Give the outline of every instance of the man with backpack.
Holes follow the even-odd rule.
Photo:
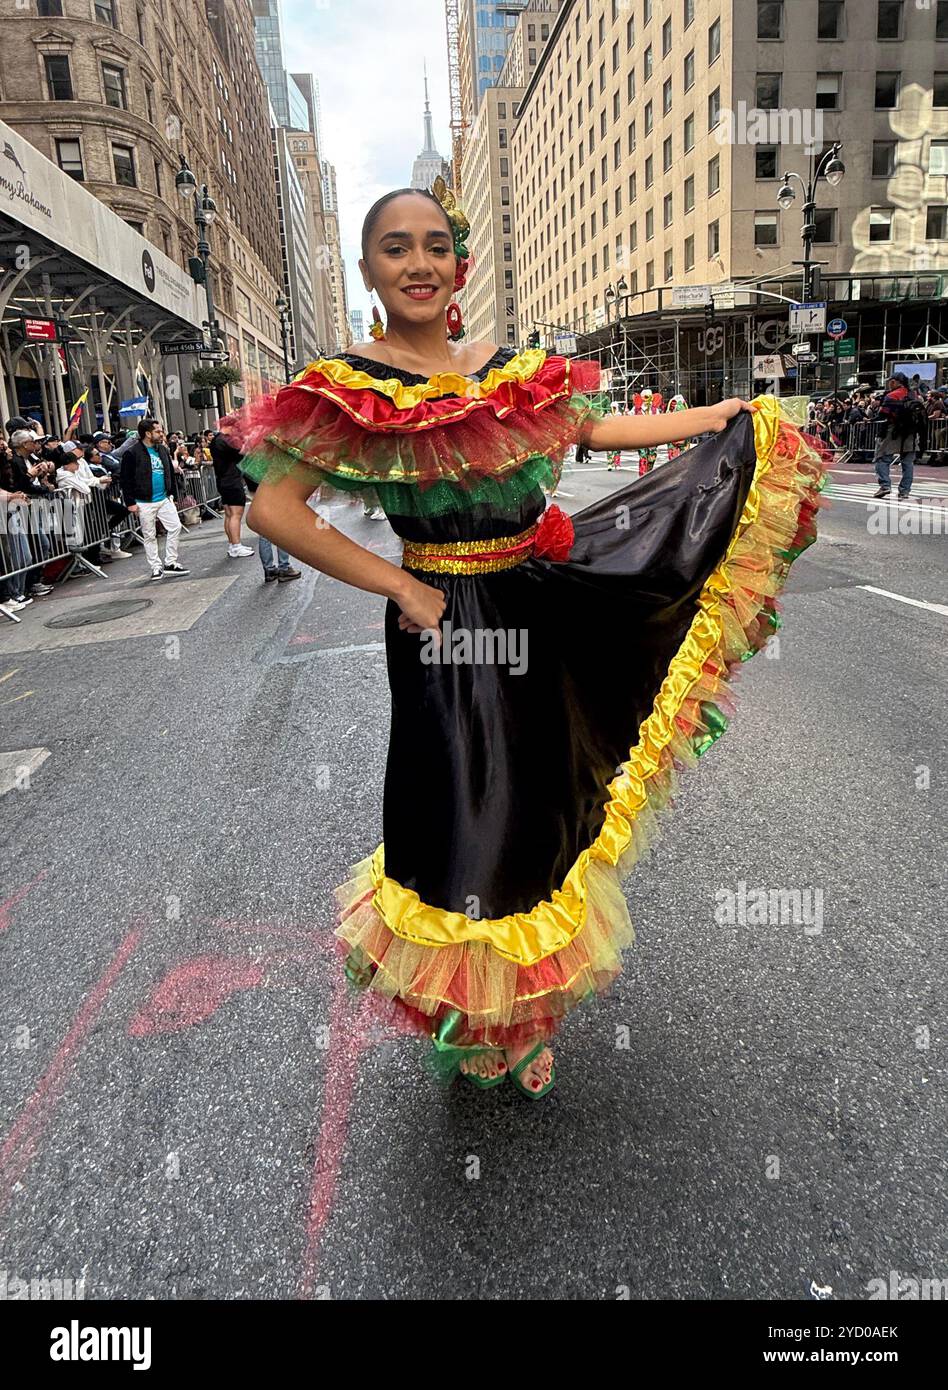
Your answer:
[[[898,460],[901,471],[898,493],[899,501],[908,499],[912,486],[916,453],[924,453],[927,446],[928,424],[926,411],[922,400],[910,391],[907,377],[903,372],[889,378],[879,411],[880,436],[876,445],[873,461],[879,486],[874,494],[874,498],[885,498],[891,494],[891,464]]]

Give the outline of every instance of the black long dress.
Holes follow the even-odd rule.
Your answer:
[[[547,504],[565,450],[585,420],[606,413],[590,364],[501,348],[478,374],[425,378],[352,354],[311,364],[282,402],[242,423],[252,469],[260,477],[292,460],[316,481],[378,498],[407,550],[402,564],[446,594],[440,642],[399,630],[397,604],[386,606],[386,647],[392,710],[382,818],[383,843],[338,891],[349,977],[391,999],[414,1027],[436,1038],[441,1056],[472,1045],[506,1045],[549,1035],[572,1006],[611,982],[634,935],[620,884],[674,788],[677,770],[694,762],[726,728],[729,680],[737,666],[762,647],[778,623],[775,600],[792,560],[812,539],[823,472],[819,455],[766,397],[712,438],[573,515],[571,524]]]

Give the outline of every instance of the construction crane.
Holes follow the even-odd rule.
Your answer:
[[[466,144],[467,123],[464,119],[462,107],[460,69],[458,0],[445,0],[451,116],[453,187],[456,197],[461,193],[461,167]]]

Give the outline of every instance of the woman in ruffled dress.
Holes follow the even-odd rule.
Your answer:
[[[763,646],[778,623],[776,599],[792,559],[811,542],[823,473],[820,457],[770,398],[640,417],[611,414],[595,362],[465,340],[454,295],[467,273],[466,220],[440,179],[433,193],[402,189],[381,198],[365,217],[360,268],[387,312],[384,333],[377,311],[372,343],[310,364],[289,384],[221,424],[245,455],[242,467],[260,482],[247,520],[254,530],[331,577],[384,597],[391,726],[382,811],[383,841],[338,891],[339,936],[350,981],[386,1000],[432,1045],[435,1069],[488,1088],[509,1079],[530,1099],[545,1096],[556,1080],[550,1039],[567,1012],[614,981],[634,934],[621,886],[681,768],[693,763],[727,726],[728,685],[736,667]],[[710,436],[672,462],[569,517],[547,501],[570,446],[639,451],[694,436]],[[400,566],[378,556],[316,516],[306,502],[318,486],[380,506],[405,546]]]

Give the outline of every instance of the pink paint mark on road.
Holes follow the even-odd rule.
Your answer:
[[[265,971],[264,964],[250,959],[204,955],[185,960],[170,970],[154,989],[150,997],[128,1025],[128,1035],[138,1037],[179,1031],[205,1021],[215,1013],[235,992],[257,987],[262,983]]]
[[[316,1287],[322,1234],[332,1212],[348,1136],[351,1105],[358,1074],[358,1064],[361,1054],[375,1043],[413,1031],[394,1017],[385,1018],[382,1035],[378,1029],[385,1009],[378,997],[367,992],[360,996],[357,1012],[353,1007],[345,977],[341,973],[336,977],[330,1016],[330,1046],[326,1067],[321,1121],[306,1216],[306,1242],[298,1293],[301,1299],[312,1299]]]
[[[16,1187],[36,1153],[40,1139],[64,1090],[78,1051],[88,1035],[117,979],[141,940],[143,928],[135,927],[125,937],[102,976],[86,996],[57,1052],[15,1121],[0,1149],[0,1213],[7,1206]]]
[[[12,923],[14,909],[47,874],[49,870],[43,869],[30,882],[18,889],[0,903],[0,934],[8,930]]]

